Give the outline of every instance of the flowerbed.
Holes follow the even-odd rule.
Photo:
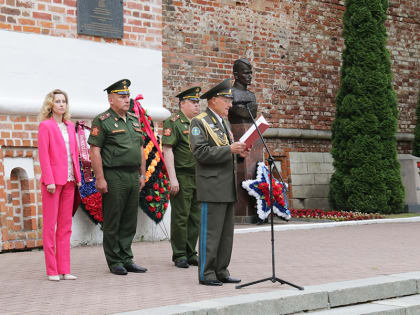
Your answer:
[[[384,218],[384,216],[377,213],[371,214],[364,213],[360,212],[338,211],[334,210],[308,209],[290,209],[292,219],[293,218],[299,218],[320,219],[338,221],[362,220],[379,219]]]

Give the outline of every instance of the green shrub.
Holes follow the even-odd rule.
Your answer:
[[[329,200],[333,209],[339,209],[372,213],[380,212],[384,214],[402,212],[404,203],[404,190],[401,179],[400,170],[400,165],[397,158],[396,134],[397,130],[397,100],[392,85],[391,63],[389,54],[386,48],[387,35],[384,23],[388,6],[388,0],[346,0],[345,5],[343,37],[345,41],[345,48],[342,55],[341,84],[336,100],[336,114],[332,129],[332,153],[335,171],[330,182]]]

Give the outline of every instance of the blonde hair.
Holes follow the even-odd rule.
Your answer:
[[[51,118],[53,113],[52,110],[54,103],[54,96],[58,94],[63,94],[66,100],[66,108],[65,112],[63,116],[63,120],[70,120],[68,97],[67,93],[59,89],[54,89],[54,90],[48,93],[45,98],[39,115],[38,117],[39,121],[42,121]]]

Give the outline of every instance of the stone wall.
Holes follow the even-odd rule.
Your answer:
[[[162,11],[161,0],[153,0],[143,1],[135,0],[123,1],[124,15],[124,35],[123,39],[111,39],[77,34],[77,0],[0,0],[0,29],[8,30],[18,32],[31,33],[63,37],[77,38],[99,42],[103,42],[154,49],[161,50]]]
[[[289,152],[290,161],[291,181],[290,189],[293,193],[290,197],[294,208],[300,209],[303,208],[309,209],[314,208],[325,209],[329,209],[328,199],[329,183],[333,171],[332,158],[331,153]]]
[[[37,131],[38,125],[36,117],[0,115],[0,230],[1,228],[0,250],[17,250],[42,246],[42,209],[39,183],[40,173],[40,169],[37,154]]]

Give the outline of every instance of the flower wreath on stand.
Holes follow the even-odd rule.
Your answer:
[[[242,187],[248,191],[248,194],[256,198],[257,202],[257,212],[260,219],[265,220],[271,212],[271,205],[269,189],[270,174],[268,169],[264,162],[258,162],[257,164],[256,179],[246,180],[242,182]],[[286,220],[290,220],[291,216],[287,206],[287,193],[286,187],[283,187],[282,183],[273,177],[272,181],[274,203],[273,204],[273,212],[280,217]]]
[[[142,209],[155,223],[159,223],[163,218],[168,206],[170,196],[169,193],[170,189],[168,177],[162,153],[160,149],[160,144],[159,137],[155,137],[153,123],[151,118],[141,106],[138,100],[143,99],[142,95],[138,95],[135,100],[131,100],[130,111],[135,113],[139,118],[139,122],[143,131],[144,149],[146,164],[146,173],[145,186],[140,193],[139,202]],[[82,121],[76,122],[76,129],[79,145],[82,184],[79,189],[80,195],[80,205],[92,221],[96,224],[102,224],[103,220],[102,209],[102,196],[95,188],[96,179],[92,170],[89,155],[89,145],[87,141],[91,129]]]
[[[160,148],[160,138],[154,134],[154,126],[151,118],[138,101],[144,98],[140,93],[132,102],[130,106],[130,111],[134,112],[139,118],[139,122],[144,135],[143,134],[144,144],[144,151],[146,162],[146,174],[145,185],[140,193],[139,202],[142,209],[157,225],[163,218],[168,206],[170,197],[170,186],[162,152]]]

